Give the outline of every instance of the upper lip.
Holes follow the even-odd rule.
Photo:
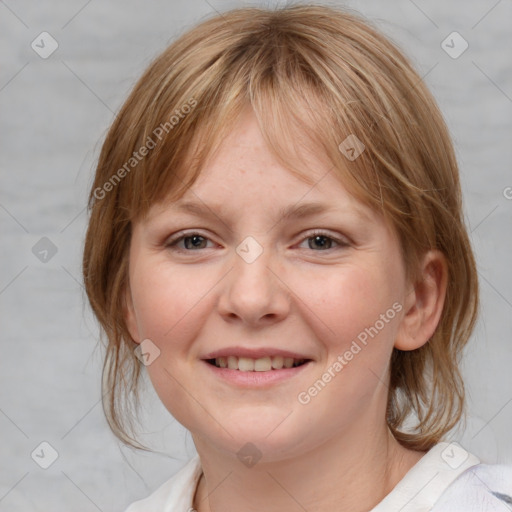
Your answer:
[[[265,357],[281,356],[296,359],[313,359],[305,355],[275,348],[255,348],[233,347],[229,347],[223,349],[217,350],[207,354],[201,358],[206,360],[232,356],[239,357],[244,357],[254,359],[259,359]]]

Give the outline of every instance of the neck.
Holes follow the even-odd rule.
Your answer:
[[[312,450],[287,459],[280,459],[269,462],[260,461],[252,467],[245,467],[233,453],[215,451],[210,444],[199,438],[193,437],[201,461],[203,472],[194,500],[194,507],[197,512],[227,512],[243,510],[249,512],[264,510],[270,512],[302,510],[317,512],[331,509],[340,512],[367,512],[375,506],[389,493],[408,471],[425,453],[405,449],[393,438],[386,425],[379,431],[351,433],[344,432],[342,436],[334,437]],[[356,434],[360,442],[353,442]]]

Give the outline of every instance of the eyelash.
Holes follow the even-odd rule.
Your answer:
[[[188,249],[176,248],[178,243],[187,238],[191,238],[194,236],[199,236],[206,240],[211,241],[209,238],[198,232],[193,231],[180,234],[178,237],[170,240],[166,244],[166,248],[179,252],[198,252],[207,248],[191,250]],[[331,248],[315,251],[312,252],[328,252],[337,249],[339,249],[350,246],[347,242],[334,237],[327,232],[320,230],[315,230],[301,240],[301,242],[319,236],[335,242],[339,246]]]

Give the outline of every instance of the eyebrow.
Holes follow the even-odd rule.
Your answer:
[[[278,218],[284,220],[299,219],[330,211],[337,212],[333,208],[322,203],[316,202],[291,205],[278,210]],[[213,205],[209,206],[203,203],[191,202],[181,202],[176,205],[177,209],[201,216],[208,215],[212,213],[216,215],[222,210],[222,205]],[[371,219],[364,209],[355,206],[354,211],[364,220],[370,221]]]

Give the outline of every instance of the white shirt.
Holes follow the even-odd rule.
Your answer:
[[[503,512],[512,511],[512,465],[482,465],[477,457],[467,452],[456,443],[443,442],[436,445],[423,456],[406,474],[386,497],[369,512]],[[145,499],[132,503],[124,512],[193,512],[193,499],[199,479],[202,473],[199,456],[197,454],[176,474]]]

